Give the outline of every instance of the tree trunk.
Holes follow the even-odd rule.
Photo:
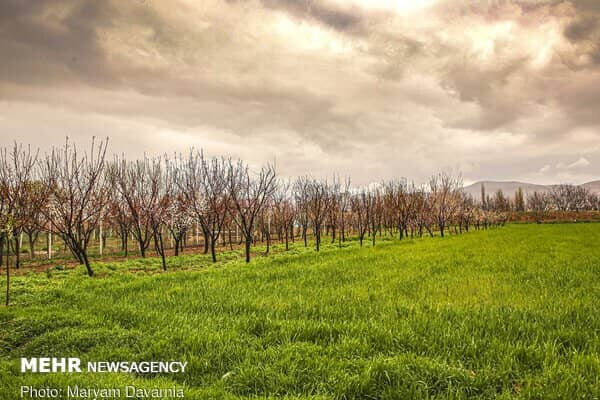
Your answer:
[[[249,263],[250,261],[250,253],[251,241],[251,237],[250,235],[246,235],[245,242],[245,249],[246,263]]]
[[[315,233],[316,247],[316,251],[319,252],[320,250],[320,244],[321,240],[320,233],[320,228],[315,227]]]
[[[27,234],[29,246],[30,254],[30,258],[33,259],[35,258],[35,247],[33,238],[33,234],[32,234],[28,232]]]
[[[270,251],[271,236],[269,231],[265,233],[267,245],[266,248],[266,255],[268,255]]]
[[[204,247],[203,254],[207,254],[209,249],[209,237],[208,232],[205,231],[207,230],[203,230],[204,242]]]
[[[89,258],[88,260],[87,252],[84,250],[80,250],[81,252],[81,258],[83,259],[88,275],[88,276],[92,277],[94,273],[90,265]]]
[[[4,241],[5,239],[3,234],[0,234],[0,270],[1,268],[3,263],[4,257]]]
[[[5,305],[7,306],[9,305],[10,297],[10,269],[7,264],[6,271],[6,298]]]
[[[7,306],[9,305],[10,297],[10,271],[7,261],[6,269],[6,292],[5,305]],[[2,265],[3,257],[4,242],[5,238],[4,235],[0,235],[0,266]],[[7,250],[7,260],[8,262],[8,248]]]
[[[158,232],[155,231],[154,235],[155,245],[157,253],[161,256],[162,268],[163,266],[163,271],[167,271],[166,265],[166,261],[164,248],[164,244],[162,236],[162,233]]]
[[[287,252],[289,249],[289,241],[288,239],[289,233],[287,229],[285,229],[285,248]]]
[[[211,251],[211,255],[213,263],[217,261],[216,254],[216,244],[217,238],[213,238],[211,241],[210,249]]]
[[[174,243],[175,241],[174,248],[174,255],[177,256],[179,255],[180,243],[180,239],[179,239],[174,235],[173,234],[174,238]]]
[[[164,245],[162,235],[160,232],[158,235],[159,236],[159,240],[161,251],[161,259],[163,268],[163,272],[167,270],[165,253],[164,249]]]
[[[146,257],[146,251],[145,244],[141,239],[141,235],[139,241],[138,239],[139,244],[140,252],[141,257],[144,258]]]
[[[20,245],[19,234],[16,230],[13,232],[14,240],[15,260],[15,265],[16,269],[20,269]]]

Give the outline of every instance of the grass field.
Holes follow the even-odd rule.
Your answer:
[[[550,225],[510,225],[503,228],[457,236],[404,241],[382,240],[373,248],[358,248],[355,242],[342,249],[329,245],[319,255],[297,243],[289,255],[256,258],[249,266],[233,255],[214,267],[202,256],[184,256],[166,273],[160,273],[157,259],[97,265],[98,278],[86,278],[83,269],[68,271],[57,269],[15,278],[12,307],[0,309],[0,399],[17,399],[20,385],[64,387],[71,385],[113,387],[133,383],[142,388],[184,386],[187,399],[253,398],[378,399],[473,398],[598,399],[600,393],[600,224],[558,224]],[[80,357],[82,361],[119,360],[188,360],[187,373],[152,377],[117,374],[20,374],[18,360],[22,356]]]

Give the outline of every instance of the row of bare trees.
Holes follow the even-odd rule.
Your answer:
[[[52,238],[57,236],[90,276],[94,274],[89,257],[90,243],[98,239],[101,256],[108,237],[118,237],[125,256],[129,254],[131,240],[140,256],[145,257],[152,251],[161,258],[163,270],[167,268],[167,242],[171,243],[172,252],[177,255],[191,244],[189,239],[201,236],[205,254],[210,252],[213,261],[217,261],[218,244],[243,245],[246,262],[250,261],[252,245],[259,241],[265,242],[267,254],[274,239],[284,243],[287,251],[290,242],[300,238],[306,247],[312,239],[318,252],[324,240],[342,243],[350,236],[357,237],[361,245],[368,236],[374,246],[378,236],[389,235],[401,239],[408,236],[445,235],[502,224],[507,220],[504,214],[491,210],[485,210],[463,192],[461,179],[447,174],[434,175],[426,185],[418,186],[407,180],[397,180],[360,188],[352,188],[349,179],[320,180],[309,177],[300,177],[293,181],[278,180],[273,166],[267,165],[254,172],[244,162],[223,158],[210,158],[194,148],[186,154],[129,160],[122,156],[107,160],[107,141],[93,142],[90,151],[81,152],[68,141],[63,146],[43,155],[22,144],[3,150],[0,157],[0,263],[12,251],[19,267],[23,234],[28,238],[31,257],[35,257],[35,245],[41,232],[48,238],[48,251],[52,252]]]

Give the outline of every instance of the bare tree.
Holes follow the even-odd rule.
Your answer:
[[[304,242],[304,247],[308,246],[307,240],[308,232],[308,227],[310,222],[309,209],[309,179],[304,177],[299,177],[294,184],[294,194],[296,209],[296,215],[301,231],[301,235]]]
[[[515,193],[515,211],[520,212],[524,212],[526,208],[525,204],[525,200],[523,191],[521,187],[519,187]]]
[[[6,292],[5,305],[9,306],[10,296],[10,276],[9,255],[9,247],[11,236],[14,240],[15,259],[15,267],[19,268],[20,258],[20,235],[26,216],[24,209],[27,205],[28,195],[28,190],[34,175],[34,169],[37,159],[37,153],[33,153],[30,147],[25,148],[15,143],[11,150],[5,149],[0,150],[0,266],[2,262],[2,250],[6,243]]]
[[[126,213],[123,217],[124,224],[128,219],[131,232],[138,244],[139,251],[142,258],[146,257],[146,252],[153,238],[152,224],[152,217],[151,213],[156,204],[159,200],[159,187],[156,182],[152,182],[152,169],[155,162],[144,156],[144,159],[132,161],[128,161],[124,158],[116,160],[110,167],[110,172],[111,182],[113,186],[117,191],[118,195],[115,199],[118,203],[119,211]]]
[[[193,219],[192,213],[189,212],[184,195],[173,189],[173,193],[169,194],[169,201],[164,212],[165,213],[164,218],[167,230],[168,230],[173,241],[174,256],[178,256],[183,249],[184,239],[190,226],[191,226]]]
[[[316,249],[318,251],[320,250],[322,230],[324,221],[327,216],[332,205],[332,201],[330,193],[330,187],[326,181],[320,182],[313,179],[309,179],[307,187],[308,201],[308,213],[312,226],[313,232],[315,237]]]
[[[121,241],[121,249],[126,257],[128,256],[129,248],[128,244],[129,236],[132,232],[132,218],[130,217],[129,208],[124,196],[122,196],[118,190],[113,195],[110,204],[109,203],[108,216],[117,229],[117,233]]]
[[[294,235],[293,228],[293,224],[295,217],[295,211],[296,209],[290,196],[291,190],[291,182],[280,182],[276,185],[277,189],[273,196],[273,213],[278,234],[280,237],[280,241],[285,239],[285,245],[286,251],[289,250],[289,237]]]
[[[105,157],[108,141],[99,142],[98,147],[93,139],[90,152],[81,154],[77,150],[75,146],[70,144],[67,139],[63,149],[53,149],[51,153],[47,155],[42,167],[42,177],[45,184],[52,189],[49,205],[45,210],[46,216],[49,220],[53,229],[59,233],[67,246],[78,261],[85,266],[89,276],[93,275],[88,256],[88,246],[91,236],[103,215],[108,203],[110,191],[109,182],[104,173],[105,167]]]
[[[537,223],[541,223],[544,215],[549,208],[550,203],[549,198],[547,194],[535,191],[533,194],[529,195],[527,199],[527,203],[528,209],[532,211]]]
[[[357,233],[360,242],[360,246],[363,247],[363,243],[365,235],[368,229],[369,224],[369,220],[367,210],[369,206],[369,202],[368,193],[363,189],[360,193],[353,195],[350,200],[352,215],[352,222]]]
[[[505,211],[510,211],[510,202],[508,198],[506,197],[501,189],[498,189],[495,193],[493,198],[492,201],[492,205],[490,208],[496,211],[507,212]]]
[[[383,215],[383,202],[382,197],[378,189],[367,191],[366,196],[366,209],[367,219],[369,226],[369,230],[371,235],[372,245],[375,246],[376,239],[377,233],[381,227],[381,223]]]
[[[25,200],[21,206],[22,210],[21,215],[22,215],[21,226],[23,232],[27,235],[31,259],[35,258],[35,246],[40,234],[46,223],[42,210],[45,207],[48,194],[48,188],[39,181],[28,181],[25,185],[25,193],[24,191]]]
[[[348,214],[351,206],[350,201],[351,197],[350,188],[351,183],[350,178],[346,178],[343,184],[340,184],[340,188],[338,196],[337,209],[339,216],[337,220],[339,224],[339,235],[338,235],[340,247],[342,242],[345,242],[346,236],[346,227],[348,218]]]
[[[228,191],[228,183],[230,163],[226,159],[213,158],[209,160],[205,160],[200,153],[202,170],[201,177],[201,184],[206,207],[205,216],[203,219],[210,242],[211,255],[213,262],[217,262],[216,255],[216,244],[222,233],[224,224],[230,208],[230,194]]]
[[[246,262],[250,262],[250,250],[255,228],[256,220],[264,205],[267,200],[274,192],[276,188],[276,175],[274,167],[270,165],[264,166],[256,176],[251,176],[248,168],[241,160],[235,164],[229,160],[228,190],[237,216],[236,221],[244,237],[245,243],[245,254]]]
[[[9,208],[9,199],[8,188],[3,179],[0,182],[0,267],[1,269],[3,258],[4,244],[7,243],[7,236],[12,230],[12,223]],[[7,262],[6,269],[6,281],[5,304],[7,306],[9,305],[10,295],[10,270]]]
[[[173,195],[174,175],[174,171],[165,157],[163,169],[163,161],[160,157],[147,160],[147,168],[145,169],[152,193],[156,193],[155,197],[156,201],[148,204],[147,212],[149,216],[150,224],[156,252],[161,258],[163,270],[167,271],[166,259],[166,255],[163,232],[163,228],[167,226],[169,219],[172,205],[176,200]]]
[[[429,193],[431,200],[431,210],[440,232],[440,236],[444,237],[445,231],[449,221],[452,216],[454,211],[457,206],[457,194],[462,185],[462,180],[459,178],[454,178],[447,174],[441,173],[430,178],[429,185]]]
[[[25,226],[29,223],[31,205],[29,202],[31,199],[32,181],[37,160],[38,153],[33,153],[30,147],[25,148],[15,143],[11,150],[3,149],[0,152],[0,180],[4,188],[7,206],[6,211],[10,218],[10,222],[11,231],[6,233],[7,249],[7,258],[9,255],[9,247],[12,238],[15,257],[15,266],[18,270],[20,266],[20,259],[21,235]]]

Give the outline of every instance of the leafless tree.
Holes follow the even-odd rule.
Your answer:
[[[384,206],[389,216],[390,224],[395,224],[400,240],[408,233],[408,227],[411,220],[414,216],[415,208],[415,187],[413,183],[409,183],[406,178],[401,180],[394,180],[383,184],[384,190],[383,194],[384,202]]]
[[[0,266],[2,262],[2,250],[6,243],[6,293],[5,304],[9,306],[10,296],[10,282],[9,247],[11,236],[14,241],[15,259],[15,266],[19,269],[20,259],[20,235],[28,215],[25,211],[28,205],[29,193],[34,175],[37,158],[37,152],[33,153],[30,147],[25,148],[15,143],[11,150],[5,148],[0,150]]]
[[[458,204],[457,197],[458,192],[462,186],[462,180],[459,178],[455,178],[445,173],[441,173],[430,178],[429,183],[429,195],[431,199],[431,210],[440,232],[440,236],[444,237],[444,233],[449,221],[453,214]]]
[[[369,226],[369,220],[367,210],[369,206],[369,200],[367,191],[363,190],[359,193],[353,195],[350,200],[352,215],[352,223],[358,236],[361,248],[363,246],[364,238]]]
[[[188,230],[192,223],[193,219],[192,213],[189,212],[184,195],[174,189],[173,192],[167,195],[169,200],[164,211],[164,218],[166,227],[173,241],[174,256],[178,256],[183,249],[184,240]]]
[[[85,266],[89,276],[93,275],[88,256],[88,246],[91,237],[104,213],[108,203],[110,193],[109,182],[104,173],[105,169],[105,157],[108,141],[101,141],[97,146],[94,139],[89,153],[79,153],[76,147],[67,141],[62,149],[53,149],[51,153],[46,155],[46,159],[42,166],[42,178],[44,183],[52,189],[49,205],[44,211],[54,230],[59,233],[67,246],[78,261]]]
[[[276,190],[273,196],[273,213],[278,234],[281,240],[285,239],[285,245],[286,251],[289,250],[289,238],[294,235],[293,229],[293,225],[295,217],[295,212],[296,208],[293,203],[291,195],[291,183],[286,181],[287,182],[279,182]]]
[[[507,212],[505,211],[510,211],[510,202],[508,198],[506,197],[501,189],[498,189],[495,193],[493,198],[492,201],[492,205],[490,208],[496,211]]]
[[[149,205],[148,213],[150,217],[150,223],[154,240],[155,250],[161,259],[163,270],[167,271],[166,258],[166,253],[163,232],[164,228],[168,225],[171,215],[172,205],[177,199],[173,194],[173,189],[175,181],[174,174],[174,170],[171,166],[168,159],[164,158],[164,164],[162,158],[155,158],[149,161],[149,166],[146,170],[152,191],[157,193],[157,201]]]
[[[30,228],[38,219],[39,211],[33,207],[41,205],[38,196],[34,197],[33,189],[36,185],[41,189],[39,183],[34,184],[33,180],[38,154],[33,152],[30,147],[24,147],[15,143],[11,150],[5,149],[0,150],[0,179],[5,189],[5,194],[7,201],[7,211],[10,217],[11,229],[6,236],[7,247],[6,252],[8,258],[11,241],[15,256],[15,267],[19,269],[21,262],[21,238],[25,228]],[[48,194],[44,192],[40,194],[44,202]]]
[[[350,178],[346,178],[343,183],[340,182],[339,186],[340,188],[338,193],[337,210],[338,216],[337,220],[339,225],[339,235],[338,233],[339,244],[345,242],[346,236],[346,230],[347,226],[348,216],[351,206],[350,202],[351,196],[350,188],[351,184]]]
[[[7,241],[7,237],[12,230],[12,222],[9,207],[9,199],[8,188],[3,179],[0,182],[0,268],[1,268],[3,259],[4,245]],[[10,269],[7,261],[6,269],[6,282],[5,305],[8,306],[10,298]],[[4,167],[2,164],[0,168]],[[7,259],[8,261],[8,253],[7,255]]]
[[[229,160],[228,191],[237,216],[235,220],[237,222],[245,240],[245,254],[246,262],[250,262],[250,250],[255,228],[256,220],[267,200],[274,192],[276,188],[276,175],[274,167],[270,165],[264,166],[259,173],[254,176],[249,172],[249,168],[241,161],[234,163]]]
[[[382,222],[384,208],[383,207],[383,200],[379,189],[374,189],[366,192],[366,209],[367,219],[369,226],[369,230],[371,237],[372,245],[375,246],[376,239],[377,233],[381,228],[381,220]]]
[[[112,222],[112,225],[116,227],[118,235],[121,241],[121,249],[127,258],[129,252],[129,248],[128,244],[129,240],[129,236],[132,232],[132,219],[130,216],[130,212],[128,204],[124,196],[117,190],[113,195],[108,210],[108,216]]]
[[[514,200],[515,206],[515,211],[519,212],[523,212],[526,210],[525,199],[523,191],[521,187],[519,187],[515,193],[515,202]]]
[[[128,213],[123,218],[123,222],[129,221],[131,232],[137,242],[141,257],[146,257],[146,252],[153,238],[152,221],[152,211],[160,200],[159,183],[152,181],[156,161],[145,157],[140,160],[128,161],[124,158],[116,160],[110,167],[110,175],[113,186],[117,191],[118,195],[114,200],[119,202],[118,206],[120,211]]]
[[[222,233],[225,220],[230,210],[231,202],[231,198],[228,190],[228,181],[230,173],[229,169],[231,164],[228,160],[221,158],[213,158],[207,161],[200,155],[202,168],[201,179],[203,191],[203,197],[205,201],[206,207],[204,222],[209,237],[210,243],[211,254],[213,262],[217,262],[215,246]]]
[[[301,235],[304,242],[304,246],[308,247],[308,227],[310,222],[309,207],[309,179],[305,177],[299,177],[294,184],[294,194],[296,209],[296,215],[301,231]]]
[[[7,244],[10,244],[12,238],[15,257],[15,266],[18,270],[20,266],[21,242],[21,235],[25,226],[29,226],[31,216],[29,212],[32,206],[29,201],[32,200],[33,181],[38,154],[33,152],[30,147],[24,147],[15,143],[11,150],[5,149],[0,150],[0,181],[4,188],[7,204],[7,212],[10,217],[11,224],[11,231],[7,233],[6,238]],[[7,246],[7,258],[9,253],[9,246]]]
[[[45,207],[49,191],[47,187],[38,181],[29,181],[25,183],[25,194],[24,192],[25,201],[20,205],[21,209],[21,227],[23,232],[27,235],[31,259],[35,258],[35,246],[41,232],[44,228],[47,222],[42,212],[43,208]]]
[[[548,211],[550,202],[549,196],[545,193],[534,191],[527,199],[527,203],[528,209],[532,211],[537,223],[541,223],[544,214]]]
[[[307,208],[310,221],[312,225],[313,233],[315,237],[316,250],[320,251],[323,224],[329,212],[329,210],[332,205],[332,199],[330,193],[330,187],[327,181],[318,181],[314,179],[307,179],[308,208]]]

